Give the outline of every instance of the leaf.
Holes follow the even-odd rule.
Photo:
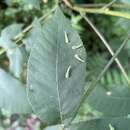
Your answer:
[[[31,108],[28,102],[25,87],[23,84],[6,72],[4,70],[0,69],[0,78],[1,76],[0,83],[0,107],[5,109],[12,113],[27,113],[31,112]]]
[[[62,130],[63,126],[61,125],[57,125],[53,126],[50,126],[44,129],[47,130]]]
[[[117,130],[129,130],[130,126],[130,119],[124,118],[103,118],[99,119],[96,119],[88,121],[85,121],[77,123],[72,124],[70,127],[65,129],[66,130],[114,130],[112,129]],[[55,126],[50,126],[43,130],[62,130],[63,126],[61,125],[57,125]]]
[[[121,2],[128,3],[130,3],[130,0],[121,0]]]
[[[17,47],[16,43],[12,40],[14,37],[15,36],[21,31],[22,25],[20,24],[13,24],[9,26],[4,29],[1,34],[0,41],[0,46],[4,48],[5,50],[6,48],[8,58],[9,58],[10,63],[9,66],[10,72],[14,74],[15,76],[15,77],[19,78],[21,77],[21,73],[23,69],[23,65],[26,60],[26,54],[23,48],[22,47],[20,48]]]
[[[30,56],[28,66],[28,81],[27,79],[28,85],[28,96],[31,103],[33,109],[43,122],[48,124],[67,123],[70,121],[78,109],[81,97],[83,94],[85,83],[85,77],[86,73],[85,69],[86,67],[86,63],[82,61],[86,59],[86,54],[85,50],[83,46],[77,49],[73,49],[71,48],[80,44],[82,45],[82,42],[76,31],[72,28],[69,22],[62,13],[59,8],[58,8],[53,17],[49,21],[45,23],[43,27],[38,24],[37,27],[33,30],[35,34],[35,38],[31,41],[33,45]],[[68,43],[65,42],[65,31],[68,38]]]
[[[75,124],[73,124],[70,128],[70,130],[111,130],[110,128],[110,124],[114,129],[115,130],[129,130],[130,126],[130,119],[124,118],[100,118],[102,119],[97,119],[88,121]]]
[[[2,30],[0,40],[0,46],[1,46],[6,49],[9,50],[7,49],[15,48],[17,46],[13,41],[12,39],[19,33],[20,33],[21,29],[22,29],[22,25],[20,24],[14,24],[10,25],[4,29]]]
[[[90,106],[96,110],[98,110],[98,111],[103,113],[103,116],[112,117],[128,116],[128,115],[130,112],[130,89],[129,87],[124,85],[125,86],[121,85],[123,86],[118,85],[114,85],[112,86],[111,86],[107,88],[101,86],[97,86],[96,88],[91,94],[86,101],[86,103],[90,105]]]

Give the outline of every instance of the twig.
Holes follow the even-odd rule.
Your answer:
[[[117,11],[107,10],[95,8],[91,9],[87,8],[82,8],[77,6],[77,7],[72,8],[75,9],[73,10],[80,12],[78,11],[82,12],[81,11],[83,12],[96,14],[100,14],[113,16],[120,17],[128,19],[130,19],[130,14],[125,12],[121,12]]]
[[[21,32],[13,38],[13,40],[17,40],[22,37],[23,37],[25,33],[26,33],[32,29],[32,24],[27,27]],[[44,15],[40,18],[39,17],[39,22],[42,22],[46,17],[47,19],[48,15],[50,15],[56,8],[55,6],[51,11]]]
[[[101,34],[97,28],[92,22],[89,18],[81,13],[80,12],[81,15],[85,20],[91,27],[95,32],[101,40],[108,50],[113,57],[114,53],[110,46],[109,45],[109,44],[102,34]],[[125,70],[122,65],[118,59],[119,58],[115,58],[115,62],[116,62],[119,68],[123,74],[129,85],[130,85],[130,81],[128,76]]]
[[[104,75],[111,65],[115,59],[119,54],[124,47],[126,45],[130,38],[130,36],[128,36],[123,42],[117,50],[113,56],[104,68],[98,76],[96,80],[95,80],[88,86],[86,91],[81,99],[79,107],[77,110],[77,111],[73,117],[72,118],[70,122],[70,125],[71,123],[77,114],[77,113],[79,109],[82,104],[91,93],[97,85],[97,84]]]
[[[112,1],[102,7],[102,9],[106,9],[112,6],[117,0],[112,0]]]
[[[83,12],[95,14],[100,14],[113,16],[120,17],[128,19],[130,19],[130,14],[129,13],[117,11],[111,10],[107,9],[109,10],[105,10],[100,8],[85,8],[75,5],[72,6],[70,2],[67,0],[63,0],[63,1],[66,5],[68,7],[75,11],[79,12]]]
[[[77,6],[84,8],[100,8],[105,6],[107,4],[105,3],[94,4],[96,3],[92,4],[78,4]],[[112,4],[111,7],[116,8],[120,8],[127,9],[125,8],[130,9],[130,4]]]
[[[84,18],[89,24],[97,34],[107,48],[113,57],[114,53],[106,40],[101,34],[98,30],[93,24],[87,17],[84,17]],[[129,84],[130,84],[130,81],[126,72],[118,59],[116,58],[115,60],[118,66],[126,79]],[[71,5],[72,4],[67,1],[69,0],[63,0],[66,5],[70,8],[74,10],[75,10],[75,7]],[[76,11],[78,11],[81,15],[81,11],[76,9]]]

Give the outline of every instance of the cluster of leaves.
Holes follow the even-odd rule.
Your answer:
[[[56,125],[45,129],[47,130],[64,128],[63,124],[72,130],[86,129],[93,130],[98,130],[102,129],[107,130],[116,130],[129,129],[130,97],[130,90],[126,81],[121,72],[117,68],[116,64],[113,64],[109,71],[106,74],[81,107],[78,113],[77,112],[79,108],[81,99],[88,86],[93,82],[109,60],[110,54],[92,30],[82,19],[80,15],[65,8],[63,9],[68,15],[74,28],[69,25],[70,24],[59,8],[51,18],[47,18],[44,23],[40,23],[36,16],[38,17],[44,14],[53,7],[56,1],[24,0],[5,0],[1,5],[2,12],[0,17],[4,21],[0,24],[1,32],[0,42],[1,52],[4,47],[5,53],[0,56],[0,67],[1,65],[0,74],[0,107],[5,109],[12,113],[20,113],[22,114],[35,112],[44,124],[45,125]],[[122,41],[129,32],[129,20],[105,16],[96,17],[98,15],[94,15],[90,18],[100,30],[103,35],[108,39],[111,47],[114,51],[118,48]],[[129,43],[119,56],[119,59],[127,71],[130,75],[129,68],[130,48]],[[26,34],[28,35],[22,34],[18,42],[14,39],[17,34],[21,33],[24,27],[32,22],[33,20],[31,31]],[[88,55],[87,58],[86,63],[82,63],[86,58],[85,50],[83,47],[76,50],[72,48],[83,43],[74,29],[75,28],[79,31]],[[108,2],[108,0],[93,0],[92,3]],[[77,113],[77,116],[71,125],[70,124]],[[79,56],[77,61],[74,57]],[[122,2],[128,2],[130,1],[122,0]],[[77,2],[82,3],[85,1],[77,1]],[[87,62],[87,69],[86,67]]]

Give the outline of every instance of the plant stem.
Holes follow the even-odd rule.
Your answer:
[[[101,14],[113,16],[120,17],[128,19],[130,19],[130,14],[125,12],[113,11],[114,10],[105,9],[101,9],[95,8],[91,9],[87,8],[82,8],[77,6],[77,7],[72,8],[75,9],[73,10],[80,12],[78,11],[82,12],[81,11],[83,12],[97,14]]]
[[[112,0],[112,1],[102,7],[102,9],[106,9],[111,7],[117,0]]]
[[[105,6],[107,4],[105,3],[101,3],[97,4],[78,4],[77,6],[84,8],[100,8]],[[112,4],[111,7],[116,8],[130,9],[130,4]]]
[[[32,28],[32,24],[28,26],[24,29],[24,30],[14,37],[13,40],[16,40],[14,41],[18,40],[18,42],[19,42],[18,38],[19,39],[24,36],[24,34],[31,30]],[[41,22],[47,18],[49,14],[50,15],[56,8],[54,7],[53,9],[46,14],[39,18],[39,22]]]
[[[5,52],[7,51],[3,48],[0,50],[0,55],[1,55]]]
[[[109,45],[109,44],[102,34],[101,34],[97,28],[91,21],[89,18],[81,13],[80,12],[81,15],[85,20],[91,27],[95,32],[101,40],[108,50],[113,57],[114,53],[110,46]],[[122,65],[118,59],[119,58],[115,58],[115,62],[116,62],[119,68],[123,74],[125,78],[129,85],[130,85],[130,81],[128,76],[125,70]]]
[[[72,6],[70,2],[67,1],[69,0],[63,0],[63,1],[66,5],[67,6],[73,10],[79,12],[83,12],[95,14],[100,14],[113,16],[120,17],[128,19],[130,19],[130,14],[125,12],[116,11],[107,9],[97,8],[85,8],[75,5]]]
[[[117,50],[113,56],[104,68],[97,78],[94,82],[91,82],[93,83],[89,86],[88,87],[81,101],[81,105],[83,103],[85,99],[89,96],[92,91],[96,86],[96,85],[98,82],[106,72],[109,68],[115,59],[119,54],[124,47],[130,39],[130,36],[128,36],[123,42]]]

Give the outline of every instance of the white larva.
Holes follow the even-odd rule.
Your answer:
[[[110,130],[115,130],[115,129],[110,123],[109,126]]]
[[[59,130],[64,130],[65,127],[64,124],[61,124],[61,129]]]
[[[107,91],[106,93],[109,97],[112,93],[110,91]]]
[[[32,91],[33,91],[33,89],[32,85],[30,85],[29,90]]]
[[[65,41],[65,43],[69,43],[69,39],[66,31],[64,31]]]
[[[78,54],[75,54],[74,57],[79,61],[83,63],[85,62],[83,59],[82,60]]]
[[[8,52],[9,55],[12,55],[14,53],[14,49],[9,49]]]
[[[78,45],[72,46],[72,48],[73,50],[81,48],[83,45],[84,44],[80,44]]]
[[[71,65],[70,64],[68,68],[67,69],[67,70],[65,74],[65,78],[69,78],[70,77]]]

